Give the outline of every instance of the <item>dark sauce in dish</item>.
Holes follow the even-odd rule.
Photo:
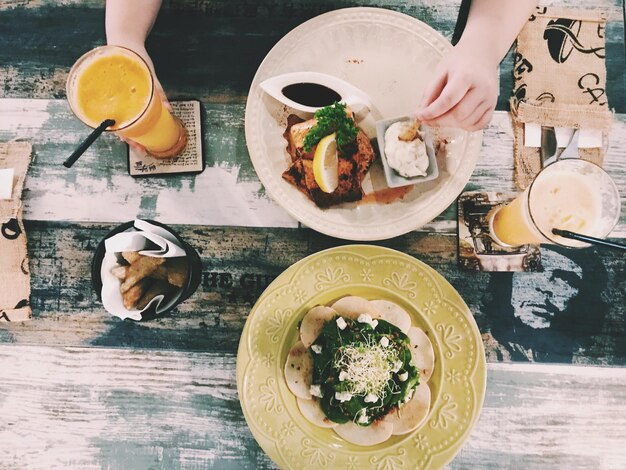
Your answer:
[[[288,85],[281,90],[282,94],[289,99],[302,105],[313,107],[322,107],[330,105],[341,100],[341,96],[335,91],[323,85],[305,82]]]

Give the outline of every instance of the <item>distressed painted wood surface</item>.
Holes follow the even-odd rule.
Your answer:
[[[255,442],[244,420],[237,397],[234,354],[226,354],[124,349],[23,347],[1,345],[0,350],[4,378],[0,383],[0,467],[13,469],[88,468],[168,469],[189,468],[251,469],[275,468]],[[465,446],[449,467],[453,469],[481,468],[602,469],[624,469],[626,461],[626,369],[547,365],[489,364],[487,392],[481,417]]]
[[[424,0],[413,2],[398,0],[357,0],[309,1],[258,0],[252,3],[246,0],[166,0],[148,43],[148,49],[154,59],[159,77],[171,98],[196,98],[208,102],[244,102],[253,75],[265,55],[282,36],[299,24],[322,13],[343,7],[370,6],[389,8],[415,17],[429,24],[449,39],[452,35],[461,0]],[[0,6],[0,97],[31,98],[60,98],[65,96],[65,80],[72,62],[89,49],[104,42],[103,0],[4,0]],[[624,24],[621,0],[542,0],[541,5],[556,5],[577,8],[603,8],[611,14],[607,29],[607,91],[611,105],[619,112],[626,112],[626,91],[624,73]],[[498,107],[506,110],[512,82],[512,54],[508,53],[501,67],[501,94]]]
[[[90,283],[90,265],[96,245],[114,225],[109,224],[26,222],[31,260],[32,282],[31,303],[35,321],[2,325],[0,342],[7,343],[68,346],[98,346],[170,349],[234,353],[249,310],[271,280],[292,264],[310,254],[345,242],[320,235],[312,230],[227,227],[173,226],[202,255],[203,280],[196,294],[181,305],[174,314],[148,322],[121,321],[105,312],[93,293]],[[489,362],[530,361],[626,365],[626,257],[615,252],[595,249],[572,251],[544,248],[543,255],[544,273],[481,273],[462,270],[456,264],[456,237],[452,234],[414,232],[381,244],[414,256],[432,266],[448,279],[469,305],[482,332]],[[529,307],[524,303],[541,304],[542,308]],[[545,328],[541,316],[546,316],[549,327]]]
[[[33,144],[34,160],[28,175],[24,197],[24,217],[33,220],[61,220],[107,222],[124,222],[138,216],[176,224],[222,225],[272,227],[297,227],[298,223],[265,194],[249,158],[244,137],[244,105],[204,104],[204,110],[207,168],[201,175],[170,178],[134,179],[127,174],[126,146],[113,136],[107,135],[98,140],[70,171],[61,165],[89,130],[73,116],[64,100],[38,100],[0,99],[0,140],[25,139]],[[515,192],[512,176],[512,131],[508,114],[498,111],[486,132],[477,166],[466,189],[487,189],[496,191]],[[616,115],[604,168],[614,177],[619,188],[626,188],[626,114]],[[425,229],[456,232],[455,211],[453,205]],[[622,191],[622,216],[613,236],[626,237],[626,191]]]
[[[102,0],[5,0],[0,3],[0,99],[0,141],[23,139],[33,142],[34,160],[26,185],[25,214],[31,260],[34,321],[0,326],[0,468],[272,468],[271,463],[254,441],[243,419],[235,387],[235,353],[246,315],[267,284],[285,268],[308,254],[344,243],[302,228],[265,195],[250,163],[244,141],[243,119],[247,90],[257,66],[276,41],[296,25],[323,12],[346,6],[383,6],[415,16],[450,38],[460,1],[340,0],[329,2],[266,0],[166,0],[148,44],[162,82],[171,98],[200,98],[204,105],[207,170],[197,177],[135,180],[126,174],[125,147],[111,135],[101,139],[69,173],[60,164],[88,131],[69,111],[63,98],[66,75],[76,57],[104,41]],[[441,272],[457,288],[474,313],[482,333],[490,368],[485,408],[474,434],[450,468],[626,468],[626,368],[593,365],[626,366],[626,259],[613,252],[544,250],[545,273],[468,273],[457,268],[454,207],[421,231],[381,243],[417,257]],[[96,245],[114,225],[137,216],[168,222],[202,253],[203,281],[197,293],[170,316],[140,324],[110,317],[96,300],[90,285],[90,263]],[[486,133],[480,161],[467,188],[512,191],[511,130],[506,113],[498,113]],[[621,0],[593,0],[583,5],[608,9],[612,15],[607,30],[608,92],[611,106],[626,113],[623,6]],[[617,114],[606,165],[621,189],[626,187],[626,114]],[[511,53],[502,64],[500,109],[504,109],[511,87]],[[615,237],[626,237],[626,213],[624,209]],[[545,306],[537,312],[523,304],[530,297]],[[541,3],[580,6],[579,0],[564,0]],[[519,361],[562,362],[570,365],[523,364]]]

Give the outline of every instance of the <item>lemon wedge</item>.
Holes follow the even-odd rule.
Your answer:
[[[338,159],[336,139],[336,134],[334,133],[321,139],[316,149],[313,160],[313,168],[314,178],[321,190],[327,193],[332,193],[337,187],[339,182],[338,171]]]

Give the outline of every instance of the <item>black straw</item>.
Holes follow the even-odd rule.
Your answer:
[[[553,234],[558,235],[562,237],[576,240],[588,243],[621,250],[626,250],[626,245],[621,244],[602,239],[597,238],[584,235],[574,232],[567,230],[563,230],[554,228],[552,231]]]
[[[73,165],[103,132],[106,128],[111,126],[115,124],[115,121],[111,119],[107,119],[101,123],[80,145],[63,164],[67,168],[71,168]]]

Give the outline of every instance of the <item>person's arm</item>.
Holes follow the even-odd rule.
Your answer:
[[[106,0],[105,25],[107,44],[125,47],[139,54],[146,62],[152,71],[157,91],[161,96],[162,100],[167,104],[167,100],[160,83],[157,79],[153,63],[145,47],[145,41],[153,26],[158,14],[161,4],[161,0]]]
[[[498,66],[536,6],[538,0],[472,0],[466,27],[457,45],[441,61],[423,96],[416,117],[426,123],[432,125],[459,127],[469,130],[479,130],[489,123],[496,104],[499,90],[499,75]]]
[[[107,43],[110,45],[116,45],[126,47],[149,58],[147,52],[145,52],[145,41],[157,17],[161,4],[161,0],[106,0],[105,24]]]

